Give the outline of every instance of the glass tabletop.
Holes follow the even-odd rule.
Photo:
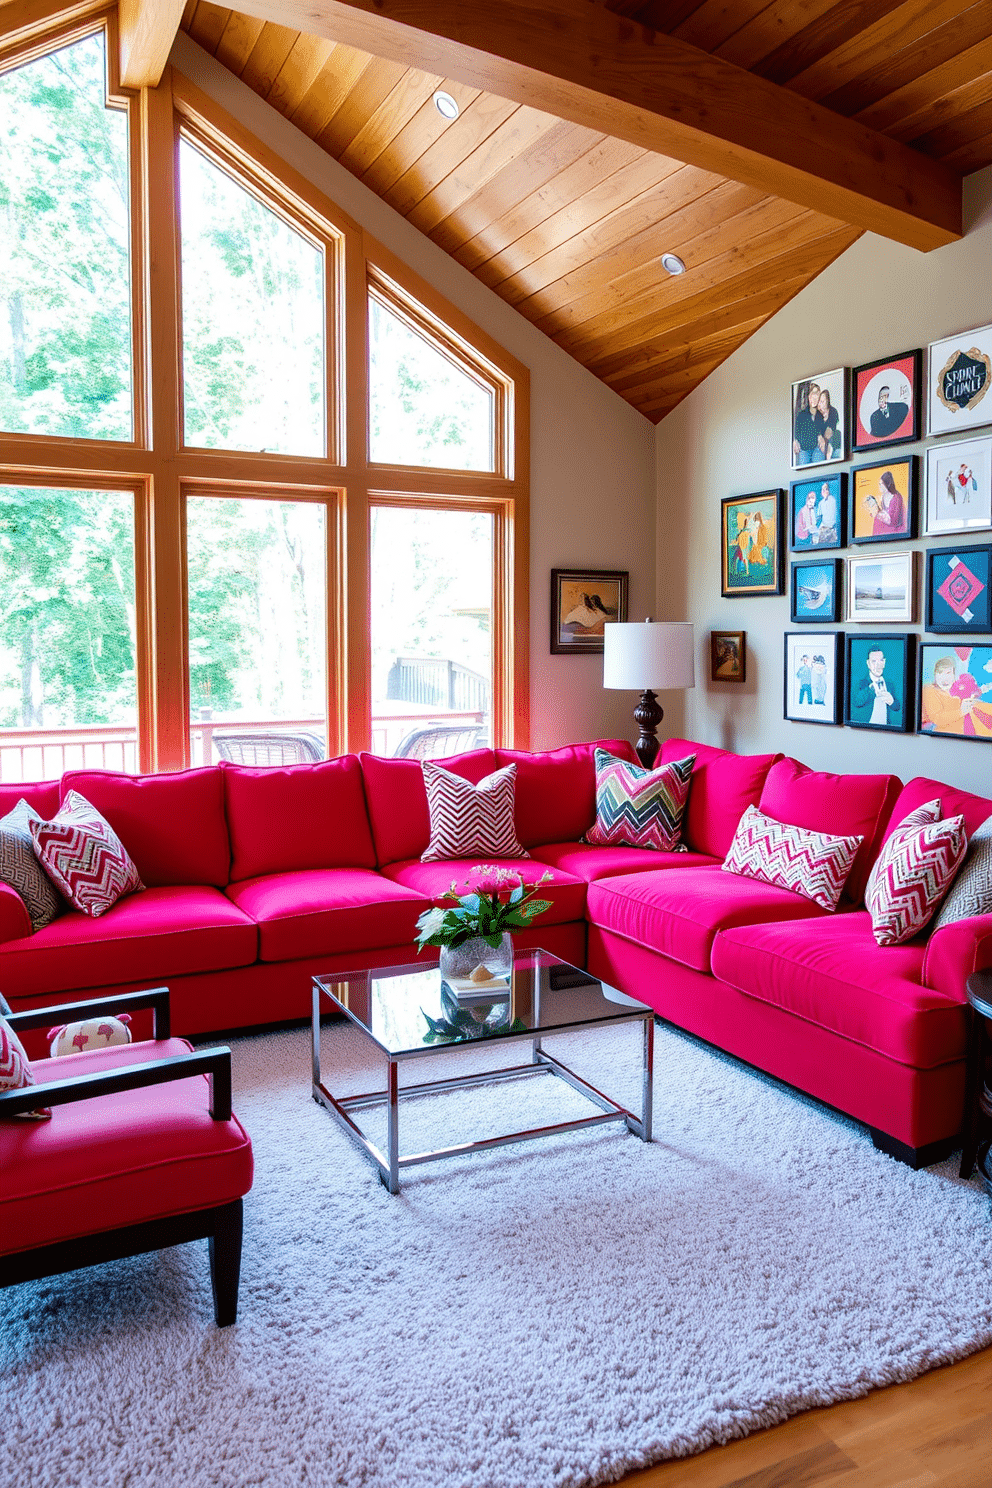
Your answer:
[[[649,1007],[542,949],[516,952],[512,975],[483,984],[443,979],[437,965],[413,964],[315,976],[314,984],[331,1004],[326,1011],[339,1010],[366,1032],[389,1055],[411,1054],[508,1035],[549,1033],[586,1025],[643,1018]]]

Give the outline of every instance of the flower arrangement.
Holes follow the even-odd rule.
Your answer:
[[[422,913],[417,922],[417,939],[418,951],[427,946],[455,948],[474,938],[480,938],[493,948],[500,946],[504,933],[528,927],[532,920],[552,906],[550,902],[535,897],[540,884],[553,877],[547,869],[535,884],[525,885],[522,875],[511,870],[488,865],[475,865],[462,886],[467,891],[459,895],[456,881],[440,898],[453,901],[453,907],[436,906]]]

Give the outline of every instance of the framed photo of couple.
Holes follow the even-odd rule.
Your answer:
[[[926,458],[927,479],[925,526],[926,536],[992,528],[992,438],[985,436],[929,448]]]
[[[844,367],[807,378],[792,384],[792,468],[798,470],[808,467],[836,463],[846,458],[847,438],[847,372]]]
[[[784,638],[784,716],[786,720],[835,725],[840,723],[841,683],[843,654],[841,645],[842,637],[839,632],[811,634],[786,632]]]
[[[819,552],[843,547],[846,536],[847,474],[834,472],[820,474],[816,477],[792,481],[790,488],[790,548],[796,552]]]

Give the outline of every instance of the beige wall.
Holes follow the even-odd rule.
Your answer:
[[[180,33],[170,58],[175,66],[290,163],[531,370],[531,743],[534,748],[632,730],[633,697],[603,691],[601,657],[549,655],[549,591],[551,567],[584,566],[630,570],[631,615],[643,616],[653,603],[655,520],[654,431],[649,423],[407,222],[206,53]]]
[[[664,618],[690,618],[696,625],[697,686],[685,695],[685,727],[693,737],[745,751],[782,750],[816,767],[846,771],[892,770],[905,780],[921,773],[987,794],[992,793],[992,745],[787,722],[783,719],[783,632],[791,627],[788,597],[720,598],[720,498],[790,484],[790,386],[796,379],[840,366],[851,367],[992,321],[992,169],[965,182],[966,236],[961,242],[926,255],[867,234],[767,324],[659,425],[657,433],[658,533],[658,613]],[[748,681],[742,686],[709,682],[708,633],[712,628],[746,630]],[[907,545],[922,550],[949,540],[933,538]],[[992,541],[991,532],[961,537],[962,542]],[[678,699],[665,724],[679,722]],[[903,448],[923,453],[928,442]]]

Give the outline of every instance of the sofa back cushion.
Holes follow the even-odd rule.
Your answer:
[[[48,782],[0,784],[0,817],[4,817],[17,806],[19,800],[24,799],[42,818],[49,819],[55,815],[61,802],[60,782],[57,780]]]
[[[846,883],[842,898],[855,903],[862,903],[868,875],[877,856],[882,836],[901,786],[898,777],[891,775],[834,774],[810,769],[788,756],[774,764],[769,771],[758,804],[762,811],[780,821],[811,830],[846,836],[859,835],[864,838]]]
[[[407,859],[419,859],[427,847],[430,837],[430,819],[422,768],[420,760],[388,758],[364,752],[359,755],[376,860],[379,866]],[[449,771],[477,784],[497,768],[495,753],[490,749],[480,749],[434,761]]]
[[[695,761],[687,806],[683,821],[682,840],[689,850],[701,852],[723,859],[729,850],[742,815],[749,805],[757,805],[770,767],[782,757],[778,754],[740,755],[712,746],[678,738],[664,741],[658,763],[669,763],[694,753]],[[778,816],[770,808],[768,814]]]
[[[326,761],[279,767],[248,767],[225,762],[221,765],[232,851],[231,882],[280,872],[343,867],[374,868],[374,851],[366,807],[361,768],[355,755],[347,755]]]
[[[904,786],[895,801],[887,819],[881,846],[898,827],[905,816],[923,804],[935,798],[940,800],[942,817],[946,819],[961,814],[964,818],[965,832],[969,840],[978,827],[992,815],[992,799],[965,791],[926,777],[915,777]]]
[[[498,749],[494,753],[499,768],[516,763],[516,824],[519,840],[525,848],[540,844],[578,842],[596,821],[596,776],[595,753],[598,748],[632,764],[638,763],[633,747],[625,740],[600,740],[542,752],[533,752]]]
[[[218,766],[180,772],[141,776],[101,771],[72,771],[62,777],[62,800],[71,789],[82,795],[107,819],[133,861],[145,886],[196,885],[226,886],[230,876],[230,846],[224,807],[222,776]]]

